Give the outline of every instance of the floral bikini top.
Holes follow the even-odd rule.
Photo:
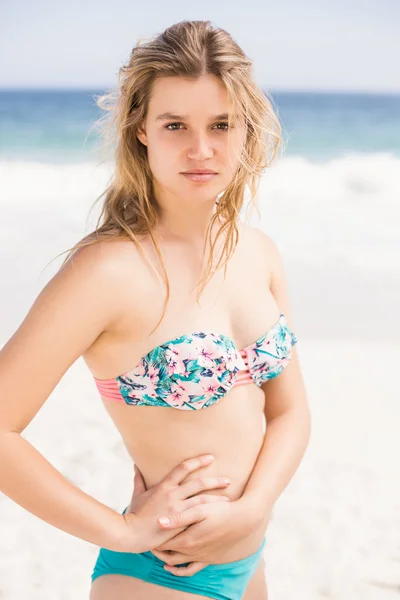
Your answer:
[[[262,383],[277,376],[284,368],[290,360],[292,346],[298,341],[297,337],[288,327],[285,316],[281,313],[277,321],[268,332],[253,343],[239,351],[230,337],[221,334],[198,332],[174,338],[148,352],[134,368],[114,378],[108,379],[93,378],[101,395],[107,399],[135,406],[161,406],[187,410],[195,410],[208,407],[224,397],[233,386],[249,383],[254,383],[260,387]]]

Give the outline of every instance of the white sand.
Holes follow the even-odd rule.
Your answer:
[[[400,348],[386,342],[372,348],[347,340],[332,342],[302,340],[298,346],[313,416],[313,435],[302,465],[275,506],[274,516],[268,528],[265,555],[271,600],[323,598],[365,600],[389,600],[399,597],[399,560],[400,505],[398,491],[398,429],[400,405],[394,383],[400,358]],[[101,501],[118,510],[122,508],[131,491],[132,472],[128,456],[102,405],[83,361],[79,360],[68,372],[24,434],[65,476]],[[2,496],[0,500],[1,527],[0,560],[0,598],[42,600],[57,598],[68,600],[87,597],[90,584],[89,577],[97,552],[96,547],[50,527]]]
[[[285,257],[298,339],[297,345],[309,398],[313,422],[311,441],[299,470],[277,502],[268,530],[265,552],[270,600],[393,600],[400,597],[400,550],[399,437],[400,409],[398,376],[400,361],[399,278],[387,267],[399,257],[398,242],[392,255],[383,228],[379,240],[373,227],[362,243],[348,231],[347,255],[341,253],[346,220],[334,222],[335,231],[321,256],[322,240],[313,252],[314,240],[284,214],[291,215],[290,206],[309,206],[297,194],[299,177],[294,178],[296,190],[284,191],[283,182],[293,180],[280,174],[281,189],[273,189],[271,230]],[[81,231],[73,230],[66,206],[73,197],[75,222],[83,225],[87,207],[78,205],[78,190],[96,175],[89,170],[76,177],[66,169],[56,173],[48,186],[48,170],[23,168],[10,172],[9,188],[14,192],[0,225],[1,305],[0,344],[4,343],[13,332],[50,273],[38,277],[46,262],[78,239]],[[132,466],[118,434],[103,407],[86,366],[81,359],[72,366],[24,434],[64,476],[110,507],[121,511],[133,488]],[[88,598],[91,572],[99,549],[43,523],[0,494],[0,600],[73,600]],[[329,206],[316,201],[310,209],[310,228],[317,234],[320,225],[337,204],[334,196]],[[366,196],[370,212],[374,203],[377,214],[387,191],[383,186],[381,196]],[[359,204],[359,219],[364,214],[360,196],[341,197],[342,206]],[[362,260],[373,254],[375,261],[368,272]],[[53,189],[59,189],[57,210],[53,209]],[[92,200],[101,189],[90,189],[88,193]],[[360,233],[354,216],[354,232]],[[370,172],[359,166],[358,174]],[[65,188],[64,176],[71,187]],[[305,181],[302,189],[310,191]],[[393,205],[393,219],[398,209]],[[39,196],[45,194],[43,206]]]

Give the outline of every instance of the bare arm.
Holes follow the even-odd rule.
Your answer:
[[[122,516],[73,485],[32,445],[21,434],[37,413],[67,370],[110,324],[116,316],[116,281],[119,275],[116,263],[106,252],[102,242],[82,249],[67,262],[41,291],[22,323],[0,352],[0,491],[31,513],[50,524],[70,534],[97,545],[112,549],[117,545],[120,528],[124,525]]]
[[[259,509],[258,514],[263,517],[269,516],[275,502],[291,480],[300,464],[309,442],[311,431],[311,420],[306,393],[297,353],[296,346],[293,346],[290,362],[278,376],[261,385],[265,395],[265,405],[264,412],[267,424],[265,439],[257,460],[242,496],[244,503]],[[292,320],[284,266],[278,248],[271,238],[267,238],[267,250],[273,265],[270,283],[270,289],[279,308],[285,315],[289,327],[295,332]]]

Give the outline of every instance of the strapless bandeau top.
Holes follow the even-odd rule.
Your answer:
[[[225,335],[211,332],[196,332],[176,337],[156,347],[144,355],[137,366],[118,376],[108,379],[93,378],[102,397],[133,406],[160,406],[186,410],[195,410],[208,407],[224,397],[233,386],[254,383],[260,387],[262,383],[279,375],[291,358],[291,351],[298,338],[289,328],[283,312],[278,319],[268,332],[253,343],[239,350],[231,338]]]

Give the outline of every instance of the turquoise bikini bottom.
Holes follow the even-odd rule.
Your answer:
[[[151,583],[170,588],[208,597],[218,600],[241,600],[246,588],[260,561],[265,543],[265,538],[256,552],[245,558],[232,562],[208,565],[203,569],[191,576],[180,576],[172,574],[162,567],[167,563],[160,559],[150,551],[139,553],[116,552],[104,548],[100,549],[91,577],[92,582],[98,577],[108,574],[119,574],[137,578]],[[190,563],[182,563],[181,566],[186,566]]]

